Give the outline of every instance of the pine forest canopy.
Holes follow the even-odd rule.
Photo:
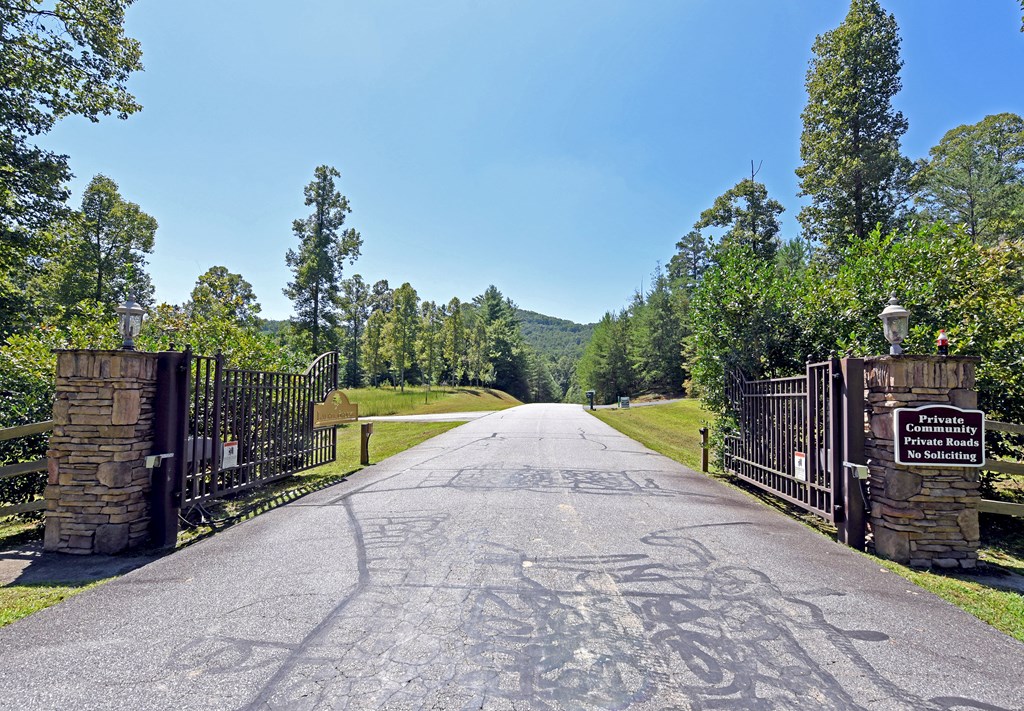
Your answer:
[[[954,342],[953,351],[983,356],[978,378],[982,405],[990,414],[1020,422],[1024,415],[1024,371],[1019,367],[1024,311],[1024,119],[1008,111],[951,129],[916,165],[900,153],[900,141],[909,123],[891,104],[900,87],[900,39],[894,17],[875,0],[853,0],[844,23],[816,39],[806,79],[807,103],[803,115],[801,194],[811,200],[800,212],[801,235],[784,236],[778,218],[784,209],[752,175],[737,182],[697,216],[693,229],[678,241],[666,273],[656,269],[650,288],[617,313],[609,312],[597,326],[578,367],[578,386],[595,390],[600,401],[647,392],[698,394],[712,408],[725,416],[724,377],[736,368],[757,379],[801,373],[807,358],[822,359],[831,352],[864,355],[886,352],[876,314],[893,291],[913,313],[908,352],[930,352],[937,328],[945,328]]]
[[[296,313],[288,322],[264,321],[251,283],[225,266],[213,265],[198,277],[186,302],[152,306],[139,346],[156,349],[187,344],[204,353],[220,349],[242,367],[299,370],[318,350],[341,350],[346,385],[469,384],[498,387],[522,399],[582,401],[583,389],[595,388],[602,399],[644,392],[701,394],[714,405],[724,368],[737,366],[759,375],[786,373],[832,348],[864,353],[880,347],[873,332],[876,297],[890,289],[901,290],[923,329],[943,325],[958,339],[955,346],[987,356],[981,377],[988,407],[1011,415],[1022,409],[1012,357],[1021,328],[1020,244],[1024,236],[1024,120],[1006,111],[951,129],[915,164],[902,154],[901,141],[909,122],[892,104],[901,86],[900,38],[895,18],[876,0],[852,0],[843,23],[815,39],[806,76],[800,154],[800,194],[810,202],[799,211],[800,235],[783,233],[783,203],[753,173],[743,176],[697,215],[665,267],[656,267],[647,289],[596,324],[577,324],[521,310],[494,285],[470,300],[424,301],[410,282],[393,289],[387,279],[369,281],[343,270],[360,256],[364,237],[347,223],[354,210],[340,188],[341,172],[328,165],[317,166],[303,192],[306,213],[292,223],[291,248],[281,247],[291,277],[284,289]],[[109,176],[94,176],[77,210],[68,205],[68,158],[38,147],[37,141],[66,116],[126,118],[140,109],[126,82],[142,67],[140,45],[123,32],[127,0],[11,0],[0,4],[0,62],[5,79],[0,85],[0,338],[0,392],[35,393],[23,403],[3,402],[9,422],[46,407],[53,347],[117,346],[112,307],[129,295],[151,306],[154,292],[146,261],[155,249],[158,222]],[[939,279],[944,254],[991,278],[983,286]],[[896,257],[916,265],[914,287]],[[997,381],[1014,385],[996,393]],[[827,302],[841,317],[819,307]]]

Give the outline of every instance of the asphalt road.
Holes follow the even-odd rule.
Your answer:
[[[1024,707],[1024,646],[852,552],[736,491],[659,456],[569,404],[518,407],[476,420],[362,472],[343,483],[265,514],[0,631],[0,707],[12,709],[645,709],[990,709]]]

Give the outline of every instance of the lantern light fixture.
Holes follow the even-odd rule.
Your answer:
[[[115,309],[119,316],[118,330],[123,339],[122,350],[135,350],[134,340],[140,333],[145,311],[132,297],[128,297],[124,303]]]
[[[890,344],[890,355],[903,355],[902,342],[909,336],[909,318],[910,312],[899,304],[895,294],[891,294],[887,305],[879,315],[883,323],[883,329],[885,337]]]

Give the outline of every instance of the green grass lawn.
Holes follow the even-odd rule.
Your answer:
[[[405,390],[386,386],[379,388],[359,388],[344,391],[350,402],[358,404],[360,417],[396,415],[489,411],[506,409],[521,404],[519,400],[502,391],[486,388],[462,387],[458,388],[432,387],[429,392],[422,386],[406,386]]]
[[[22,585],[11,585],[0,588],[0,627],[5,626],[21,618],[58,603],[74,595],[100,584],[106,580],[73,585],[48,585],[44,584]]]
[[[624,410],[598,410],[591,413],[614,428],[650,448],[698,471],[701,455],[699,428],[712,418],[712,414],[703,410],[697,400],[684,400],[677,403]],[[978,582],[970,575],[925,572],[871,556],[879,564],[963,609],[1003,632],[1024,642],[1024,598],[1021,594]],[[991,573],[997,576],[1013,572],[1024,573],[1024,522],[1007,517],[982,515],[983,537],[979,557]],[[738,480],[718,472],[712,459],[712,475],[734,484],[763,501],[800,519],[816,530],[834,537],[835,533],[825,522],[761,491],[741,484]]]
[[[649,448],[699,471],[701,462],[701,440],[699,429],[709,423],[714,415],[703,408],[698,400],[688,399],[667,404],[625,409],[605,409],[590,411],[594,416],[626,435],[640,442]]]

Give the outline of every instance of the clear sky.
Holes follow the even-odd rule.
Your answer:
[[[840,24],[849,6],[844,0],[519,0],[396,2],[392,0],[268,2],[264,0],[138,0],[128,13],[127,32],[141,41],[146,69],[130,83],[145,109],[126,121],[64,120],[43,144],[71,156],[75,205],[90,177],[102,172],[161,224],[150,265],[158,300],[181,303],[199,274],[221,264],[251,281],[267,318],[287,318],[292,306],[280,291],[290,277],[283,254],[297,244],[290,223],[307,214],[302,191],[319,163],[338,167],[353,210],[347,222],[364,236],[363,256],[344,274],[413,284],[423,299],[471,298],[493,283],[521,307],[585,323],[622,306],[715,197],[749,174],[751,158],[764,164],[758,177],[785,206],[783,235],[797,236],[797,168],[806,70],[815,36]],[[901,26],[904,88],[895,103],[910,121],[903,148],[911,158],[923,157],[948,129],[1003,110],[1024,114],[1024,37],[1018,0],[882,0]]]

